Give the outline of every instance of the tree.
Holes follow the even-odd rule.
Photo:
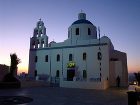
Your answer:
[[[10,70],[10,74],[14,76],[15,73],[17,69],[17,65],[21,62],[19,58],[17,57],[16,53],[12,53],[14,54],[10,54],[11,61]]]
[[[135,73],[137,72],[134,73],[136,79],[138,83],[138,86],[140,86],[140,72]]]
[[[0,85],[4,88],[20,88],[21,87],[21,83],[19,79],[15,77],[16,69],[17,71],[17,66],[20,62],[20,60],[17,56],[16,53],[12,53],[14,54],[10,54],[11,62],[10,68],[10,72],[5,75],[2,82],[5,84]]]
[[[12,53],[14,54],[10,54],[11,62],[10,68],[10,72],[4,76],[3,82],[19,82],[19,80],[15,77],[16,69],[17,71],[17,66],[20,62],[20,60],[17,56],[16,53]]]

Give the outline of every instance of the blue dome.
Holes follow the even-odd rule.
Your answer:
[[[89,24],[93,25],[90,21],[83,19],[79,19],[81,20],[78,20],[72,23],[72,25],[77,24]]]

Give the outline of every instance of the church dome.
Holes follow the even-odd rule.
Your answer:
[[[93,25],[90,21],[83,19],[79,20],[78,20],[72,23],[72,25],[77,24],[89,24]]]
[[[79,40],[85,40],[96,39],[97,37],[97,30],[96,26],[93,25],[90,21],[86,19],[86,14],[84,13],[79,13],[78,16],[78,20],[74,21],[70,27],[69,26],[68,33],[68,38],[72,38],[71,39],[76,41]]]
[[[72,25],[79,24],[89,24],[94,25],[88,20],[86,20],[86,14],[84,13],[79,13],[78,16],[78,20],[72,23]]]

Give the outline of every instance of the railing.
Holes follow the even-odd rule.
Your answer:
[[[73,81],[79,81],[83,82],[87,81],[92,82],[100,82],[100,78],[73,78]],[[63,78],[63,81],[67,81],[67,78]]]
[[[100,82],[100,78],[90,78],[89,80],[92,82]]]

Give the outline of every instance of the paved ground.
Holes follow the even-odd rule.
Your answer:
[[[57,87],[34,87],[32,88],[13,89],[6,89],[0,90],[0,96],[16,96],[14,95],[27,96],[33,98],[33,102],[26,104],[21,104],[24,105],[128,105],[127,100],[127,89],[123,89],[113,88],[105,90],[95,90],[77,89],[61,88]]]

